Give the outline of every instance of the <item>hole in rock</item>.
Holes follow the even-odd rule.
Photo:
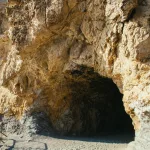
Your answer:
[[[114,134],[129,134],[134,136],[134,131],[132,123],[132,121],[129,116],[125,111],[122,100],[123,95],[120,93],[117,87],[111,79],[101,77],[101,76],[93,71],[94,70],[89,68],[83,67],[81,67],[77,69],[72,71],[68,71],[66,77],[68,81],[69,87],[71,91],[72,98],[69,110],[71,117],[70,117],[72,120],[69,126],[69,119],[66,125],[65,123],[65,128],[69,127],[67,131],[69,135],[86,136],[93,136],[109,134],[109,133]]]
[[[132,18],[133,20],[133,18],[136,13],[136,9],[134,8],[129,14],[127,20],[125,21],[129,22]]]

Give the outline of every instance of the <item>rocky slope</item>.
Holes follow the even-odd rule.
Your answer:
[[[150,141],[150,71],[150,60],[150,48],[149,44],[150,40],[149,36],[150,24],[150,0],[58,0],[47,0],[43,1],[37,0],[9,0],[5,11],[3,7],[0,12],[0,42],[0,112],[15,116],[20,119],[29,116],[38,111],[46,113],[50,118],[51,124],[56,130],[68,132],[71,130],[74,123],[72,106],[75,98],[78,103],[87,94],[98,97],[104,102],[106,98],[102,97],[102,93],[106,93],[107,89],[103,91],[100,95],[96,95],[97,91],[93,91],[89,90],[90,83],[101,76],[111,78],[117,86],[120,91],[123,95],[123,100],[126,111],[132,119],[136,134],[135,141],[129,145],[130,148],[143,149],[148,149]],[[114,88],[107,81],[102,83],[104,90],[107,85],[110,90]],[[113,90],[105,94],[110,96]],[[78,124],[76,128],[80,128],[80,125]],[[75,116],[81,116],[76,113]]]

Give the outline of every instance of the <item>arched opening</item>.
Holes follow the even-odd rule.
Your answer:
[[[95,135],[99,135],[107,133],[113,133],[113,134],[117,133],[124,134],[128,133],[133,135],[134,137],[134,131],[131,118],[130,119],[129,115],[125,112],[122,100],[123,95],[120,93],[117,87],[111,79],[106,78],[102,77],[97,73],[95,73],[93,69],[81,66],[77,68],[79,69],[72,70],[67,72],[66,77],[68,81],[67,81],[72,92],[72,94],[71,92],[72,98],[70,108],[73,120],[72,126],[69,131],[68,130],[69,135],[80,135],[80,136],[84,135],[88,136]]]
[[[122,142],[121,139],[127,143],[133,140],[134,136],[134,131],[131,118],[129,116],[125,111],[122,100],[123,95],[119,91],[117,87],[111,79],[106,78],[102,77],[91,68],[83,66],[75,66],[67,68],[64,72],[63,76],[61,76],[60,84],[57,84],[58,94],[54,97],[56,102],[59,96],[59,104],[56,111],[51,111],[51,115],[47,114],[49,108],[44,107],[40,107],[40,111],[36,113],[34,110],[31,116],[31,126],[34,126],[35,133],[44,135],[53,136],[58,138],[62,138],[73,139],[69,136],[75,136],[75,139],[80,140],[83,136],[87,138],[92,136],[93,137],[98,136],[109,135],[106,137],[104,137],[107,141],[108,136],[110,135],[112,139],[111,140],[117,137],[116,141]],[[54,121],[51,117],[53,114],[56,119]],[[67,103],[67,107],[64,107],[64,103]],[[58,113],[57,118],[55,117],[55,113]],[[28,129],[30,130],[33,128],[31,127]],[[120,137],[123,135],[126,137]],[[57,135],[55,131],[57,131]]]

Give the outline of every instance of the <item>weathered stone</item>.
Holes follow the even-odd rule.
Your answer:
[[[147,150],[150,144],[149,140],[150,134],[150,78],[149,72],[150,68],[149,62],[150,52],[149,48],[150,14],[150,0],[99,0],[48,0],[44,1],[34,0],[10,0],[6,7],[6,13],[4,7],[0,11],[0,100],[0,112],[4,113],[7,109],[7,113],[19,117],[28,112],[33,112],[36,110],[44,111],[49,115],[53,125],[57,128],[57,123],[65,116],[69,117],[70,124],[74,123],[69,113],[72,98],[72,92],[76,90],[75,88],[71,89],[69,85],[75,80],[85,83],[85,78],[79,78],[82,71],[82,67],[92,68],[100,75],[110,78],[115,82],[122,93],[125,109],[132,119],[136,133],[135,142],[130,145],[136,149],[143,149],[142,144]],[[65,125],[59,123],[60,130]],[[75,72],[74,76],[70,76],[70,72]],[[71,128],[68,124],[67,130]],[[144,137],[140,143],[141,137]],[[87,75],[89,79],[91,76]]]

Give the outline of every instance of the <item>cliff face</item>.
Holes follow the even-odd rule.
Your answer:
[[[150,67],[150,48],[149,44],[150,40],[149,36],[150,24],[150,0],[101,0],[47,0],[43,1],[37,0],[10,0],[5,11],[1,9],[0,15],[0,42],[0,112],[4,113],[7,109],[7,113],[20,117],[30,112],[38,111],[45,111],[50,116],[53,126],[61,130],[63,125],[59,126],[66,115],[69,119],[71,103],[73,99],[73,91],[78,91],[79,95],[83,85],[85,92],[81,91],[82,98],[88,90],[88,81],[99,75],[105,77],[111,78],[117,86],[120,91],[123,95],[123,101],[126,111],[132,119],[136,134],[134,146],[139,148],[150,136],[150,83],[150,77],[149,73]],[[88,72],[90,69],[94,70],[92,75]],[[79,89],[75,86],[81,85]]]

